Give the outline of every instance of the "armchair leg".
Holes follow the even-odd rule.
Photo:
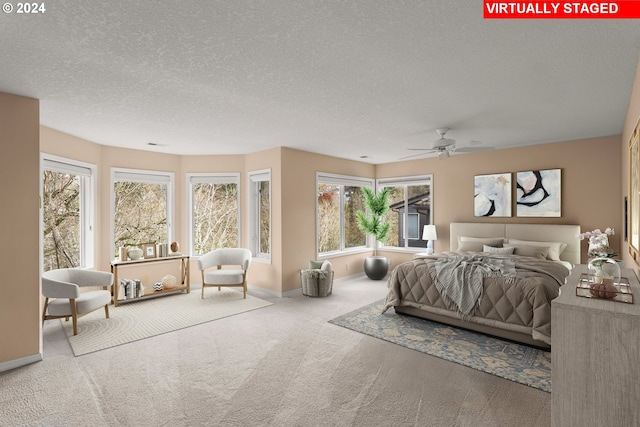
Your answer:
[[[109,311],[108,304],[106,304],[104,308],[105,308],[105,314],[106,318],[109,318]]]
[[[75,299],[70,299],[70,303],[72,315],[73,325],[73,333],[74,335],[78,335],[77,321],[77,310],[76,303]]]
[[[201,293],[201,299],[204,299],[204,293],[205,285],[203,282]]]
[[[46,299],[45,297],[44,307],[42,317],[42,324],[44,327],[44,323],[46,318],[46,313],[48,305],[49,300],[48,296]]]

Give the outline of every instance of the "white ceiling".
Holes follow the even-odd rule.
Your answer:
[[[457,140],[458,147],[470,145],[472,140],[500,148],[621,134],[640,51],[640,20],[483,20],[482,3],[445,0],[337,0],[113,1],[59,0],[45,2],[46,13],[26,15],[0,14],[0,91],[41,99],[41,124],[101,144],[180,154],[242,154],[283,146],[378,164],[394,161],[411,154],[406,147],[425,147],[437,137],[435,128],[451,127],[447,136]]]

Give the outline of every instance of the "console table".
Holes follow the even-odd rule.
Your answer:
[[[112,295],[112,302],[115,307],[118,303],[134,301],[144,299],[149,297],[178,292],[186,291],[186,293],[190,293],[190,275],[189,271],[190,259],[189,255],[179,255],[173,256],[123,261],[115,260],[111,262],[111,271],[114,276],[114,283]],[[177,286],[170,289],[164,289],[159,291],[155,290],[150,286],[144,289],[144,294],[136,298],[124,300],[118,300],[119,283],[118,278],[118,272],[120,268],[135,265],[163,262],[172,261],[180,262],[180,282]]]
[[[552,343],[551,347],[552,369],[551,425],[564,427],[607,426],[640,426],[640,285],[632,269],[621,269],[621,276],[628,278],[634,298],[634,303],[630,304],[601,299],[578,297],[575,292],[580,276],[587,271],[586,265],[579,265],[574,268],[565,285],[561,289],[561,294],[552,303]]]

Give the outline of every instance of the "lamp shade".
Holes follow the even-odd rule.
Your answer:
[[[435,225],[431,224],[432,225],[425,225],[423,229],[423,234],[422,239],[425,240],[429,240],[434,241],[432,240],[437,240],[437,236],[436,229]]]

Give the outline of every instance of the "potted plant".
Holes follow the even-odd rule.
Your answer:
[[[384,217],[389,209],[389,188],[384,188],[376,194],[369,187],[363,187],[364,197],[364,202],[367,212],[357,211],[356,214],[359,228],[368,235],[375,236],[374,251],[374,255],[365,259],[364,268],[365,273],[371,280],[379,280],[384,278],[388,271],[389,261],[386,257],[380,256],[376,256],[377,250],[377,242],[385,243],[390,229],[390,224],[384,221]]]

